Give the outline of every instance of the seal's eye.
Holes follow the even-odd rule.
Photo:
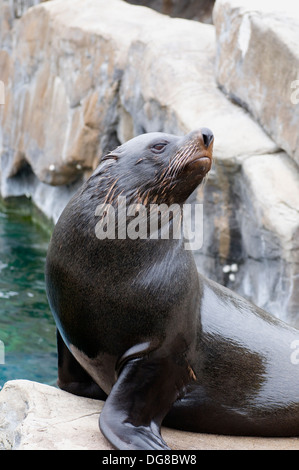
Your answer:
[[[117,161],[119,159],[118,155],[114,154],[112,153],[113,152],[109,153],[106,155],[102,157],[101,162],[105,161],[106,160],[113,160]]]
[[[160,142],[151,146],[151,150],[155,153],[162,153],[165,148],[167,144],[166,142]]]

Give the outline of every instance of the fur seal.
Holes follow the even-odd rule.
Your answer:
[[[118,203],[120,196],[125,196],[130,204],[144,205],[147,209],[153,204],[177,204],[181,206],[210,170],[212,161],[213,134],[209,129],[203,128],[183,137],[160,133],[150,133],[136,137],[105,156],[93,174],[66,206],[54,230],[46,260],[46,281],[48,300],[58,328],[58,384],[62,389],[87,397],[106,399],[100,418],[100,429],[116,449],[169,449],[160,434],[161,423],[183,430],[234,435],[269,436],[299,436],[299,367],[292,359],[294,345],[298,344],[299,332],[225,288],[198,274],[191,250],[185,250],[183,237],[165,239],[149,236],[132,239],[122,236],[99,238],[95,229],[100,217],[102,221],[107,211],[99,211],[98,207],[113,207],[118,215],[120,211]],[[127,214],[126,223],[133,219]]]

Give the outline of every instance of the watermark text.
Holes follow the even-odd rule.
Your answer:
[[[6,364],[5,363],[5,349],[3,341],[0,340],[0,365]]]
[[[290,346],[294,351],[291,353],[290,357],[291,363],[295,365],[299,365],[299,339],[292,341],[292,342]]]
[[[97,206],[95,215],[101,218],[96,225],[95,230],[96,237],[101,240],[105,239],[116,240],[126,239],[135,240],[139,239],[164,240],[175,240],[184,239],[184,248],[187,250],[197,250],[201,248],[203,244],[203,204],[185,204],[181,206],[178,204],[152,204],[145,206],[140,203],[127,205],[126,197],[119,196],[116,208],[113,205],[104,203]]]
[[[291,100],[292,104],[297,105],[299,102],[299,79],[295,80],[291,83],[291,89],[295,89],[294,90],[291,94]]]
[[[0,105],[4,105],[5,103],[5,86],[3,81],[0,81]]]

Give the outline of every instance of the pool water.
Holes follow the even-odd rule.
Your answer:
[[[45,290],[44,271],[47,248],[53,227],[26,198],[15,198],[8,201],[0,200],[0,389],[7,380],[20,379],[28,379],[48,384],[55,385],[57,376],[56,333],[55,325],[48,304]]]

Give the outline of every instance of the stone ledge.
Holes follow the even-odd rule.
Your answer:
[[[98,418],[104,402],[74,396],[51,386],[24,380],[17,380],[7,382],[0,393],[0,450],[114,450],[98,429]],[[192,433],[163,428],[162,433],[164,439],[173,450],[299,450],[299,438],[260,438],[225,436]]]

